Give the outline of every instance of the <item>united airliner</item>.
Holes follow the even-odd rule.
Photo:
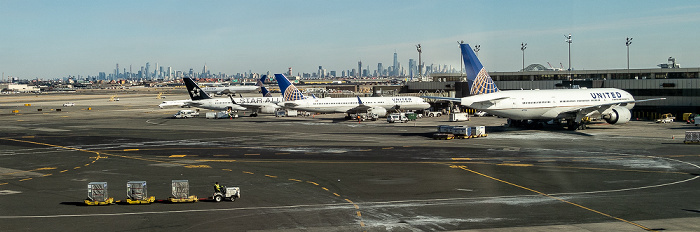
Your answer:
[[[470,96],[459,98],[437,97],[424,97],[428,98],[459,102],[464,106],[483,111],[495,115],[508,118],[512,125],[518,125],[535,124],[554,119],[565,119],[570,130],[585,129],[585,124],[581,120],[586,117],[600,117],[610,124],[620,124],[627,123],[631,118],[630,109],[634,108],[635,103],[654,100],[663,100],[664,98],[637,100],[629,93],[623,90],[615,88],[594,88],[538,90],[522,90],[500,91],[468,44],[461,44],[460,46],[470,89]]]
[[[422,98],[418,97],[405,96],[389,97],[368,97],[336,98],[307,98],[282,74],[275,74],[275,77],[283,94],[284,102],[280,104],[284,107],[299,110],[311,112],[330,113],[344,113],[348,114],[367,113],[374,113],[381,117],[386,116],[388,110],[423,110],[430,107],[429,103],[425,102]]]

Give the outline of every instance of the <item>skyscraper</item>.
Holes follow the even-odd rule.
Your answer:
[[[409,59],[409,65],[408,70],[410,79],[413,79],[415,72],[416,71],[414,71],[416,67],[415,64],[415,60],[413,59]]]
[[[146,75],[142,78],[149,79],[150,71],[149,73],[150,69],[150,63],[148,62],[147,61],[145,71],[144,75]]]
[[[377,66],[377,74],[378,76],[382,76],[383,74],[383,65],[382,63],[378,63]]]
[[[362,77],[362,64],[361,60],[359,61],[358,62],[358,71],[359,69],[358,77]]]
[[[395,50],[393,60],[393,69],[392,67],[393,73],[389,74],[393,76],[398,76],[398,69],[399,71],[398,64],[397,53]]]

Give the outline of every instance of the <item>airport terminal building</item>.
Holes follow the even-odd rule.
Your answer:
[[[700,68],[656,68],[654,69],[631,69],[597,70],[551,71],[501,72],[490,72],[489,74],[501,90],[538,89],[575,88],[579,87],[594,88],[618,88],[629,92],[637,99],[644,99],[665,97],[666,100],[638,103],[632,111],[633,117],[653,119],[664,113],[671,113],[679,118],[683,113],[700,113]],[[443,92],[456,97],[468,96],[469,88],[464,74],[432,74],[433,82],[409,82],[406,86],[406,92]]]

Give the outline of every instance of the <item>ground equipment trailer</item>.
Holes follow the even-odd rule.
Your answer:
[[[88,197],[84,201],[85,204],[90,206],[99,205],[107,205],[114,204],[114,199],[108,196],[108,188],[107,182],[89,182],[87,187],[88,193]]]

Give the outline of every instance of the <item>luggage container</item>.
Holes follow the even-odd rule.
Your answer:
[[[126,200],[128,204],[149,204],[155,201],[155,196],[147,196],[147,186],[146,181],[128,181],[127,184],[127,200]]]
[[[485,137],[487,136],[485,128],[485,126],[478,126],[474,128],[472,137],[476,138],[477,137]]]
[[[437,131],[440,133],[451,133],[451,127],[453,126],[447,125],[440,125],[437,127]]]
[[[172,180],[172,197],[169,198],[170,202],[176,203],[183,202],[197,202],[199,199],[195,196],[190,196],[189,193],[189,185],[188,180]]]
[[[700,143],[700,131],[686,131],[684,143],[688,144],[691,143]]]
[[[113,204],[114,200],[108,196],[108,187],[107,182],[90,182],[87,187],[88,193],[88,198],[83,202],[87,205],[106,205]]]
[[[471,138],[471,131],[472,133],[471,127],[465,126],[455,126],[451,128],[451,133],[458,139],[464,139]]]

